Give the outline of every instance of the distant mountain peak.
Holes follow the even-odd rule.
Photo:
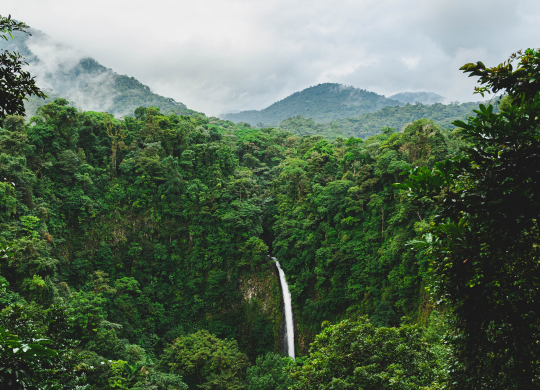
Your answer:
[[[262,110],[250,110],[220,115],[223,119],[227,119],[237,123],[243,122],[255,125],[261,123],[267,125],[280,123],[284,119],[300,114],[317,122],[323,123],[342,118],[355,116],[365,113],[377,111],[384,107],[404,105],[400,101],[391,99],[366,90],[336,83],[322,83],[294,93]]]
[[[389,98],[399,101],[405,104],[409,103],[410,104],[419,103],[423,104],[427,104],[442,103],[444,99],[444,97],[435,93],[431,92],[403,92],[390,96]]]
[[[85,55],[73,48],[59,44],[40,31],[31,29],[32,36],[18,32],[13,33],[14,39],[10,39],[6,42],[0,40],[0,49],[20,52],[29,64],[29,72],[36,77],[37,84],[46,91],[50,98],[42,99],[31,97],[25,106],[28,116],[35,115],[38,107],[52,101],[59,96],[65,98],[73,105],[88,111],[97,111],[108,112],[118,117],[132,115],[136,108],[142,106],[147,107],[152,106],[160,108],[163,113],[189,114],[193,112],[183,104],[171,98],[164,97],[152,92],[150,88],[132,77],[121,75],[102,65],[92,58]]]

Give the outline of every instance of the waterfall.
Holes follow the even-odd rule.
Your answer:
[[[294,359],[295,358],[294,335],[294,329],[291,296],[286,280],[284,272],[276,258],[272,257],[271,258],[275,263],[277,267],[279,274],[282,293],[284,302],[285,316],[286,330],[285,339],[287,343],[288,355]]]

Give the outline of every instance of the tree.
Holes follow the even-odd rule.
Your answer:
[[[28,65],[18,53],[11,52],[4,50],[0,55],[0,119],[12,114],[24,115],[24,101],[27,95],[34,95],[41,98],[47,97],[36,85],[34,78],[27,71],[23,70],[23,65]],[[12,38],[12,32],[17,31],[26,33],[29,26],[24,23],[13,20],[10,14],[7,18],[0,15],[0,39],[8,40],[6,34]]]
[[[82,370],[81,364],[82,356],[72,350],[78,346],[79,342],[72,339],[73,329],[72,321],[67,315],[65,307],[53,306],[45,310],[39,310],[39,318],[34,318],[31,307],[15,304],[4,309],[0,318],[0,387],[12,389],[72,389],[77,388]],[[2,285],[1,295],[6,295],[7,289]]]
[[[221,339],[205,330],[201,330],[193,334],[179,337],[165,350],[161,365],[164,370],[170,369],[171,373],[181,374],[187,384],[191,386],[196,385],[203,390],[233,390],[246,388],[245,371],[249,364],[247,356],[240,351],[236,340]]]
[[[457,365],[452,371],[450,382],[460,389],[521,389],[540,384],[540,314],[537,309],[540,298],[540,233],[538,224],[540,213],[540,138],[539,127],[540,105],[539,80],[540,51],[529,49],[510,58],[520,60],[515,71],[509,61],[492,68],[486,68],[483,63],[467,64],[461,69],[473,76],[480,76],[478,93],[505,91],[512,102],[499,113],[494,112],[493,106],[480,105],[475,117],[469,117],[468,123],[457,121],[461,134],[472,144],[464,156],[437,163],[433,169],[423,167],[411,170],[410,178],[398,187],[408,190],[413,200],[430,199],[437,204],[438,217],[423,240],[414,243],[431,257],[433,281],[430,288],[435,298],[455,309],[457,333],[453,344],[457,353]]]
[[[34,371],[39,370],[40,361],[57,356],[57,351],[47,347],[51,342],[47,339],[38,339],[31,342],[25,342],[11,331],[7,330],[0,326],[0,383],[3,387],[7,386],[11,389],[22,389],[35,387]]]
[[[270,352],[268,354],[257,357],[255,365],[247,369],[247,376],[248,390],[287,390],[292,385],[292,381],[285,369],[288,361],[292,361],[292,358],[282,358],[280,355]]]
[[[336,325],[327,326],[316,338],[310,349],[309,355],[304,362],[303,366],[292,368],[293,390],[354,389],[372,390],[399,389],[424,389],[433,385],[437,377],[436,360],[423,341],[423,330],[418,326],[405,325],[398,328],[375,327],[365,316],[356,321],[346,320]]]

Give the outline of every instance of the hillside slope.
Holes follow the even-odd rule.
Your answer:
[[[456,120],[465,120],[478,107],[478,103],[470,102],[459,104],[446,104],[437,103],[432,105],[410,104],[400,107],[385,107],[376,112],[363,114],[355,117],[345,118],[322,124],[316,123],[313,119],[300,116],[295,116],[282,121],[279,126],[282,129],[298,135],[321,135],[327,138],[332,139],[339,136],[347,138],[351,136],[364,139],[380,133],[382,128],[390,127],[400,131],[410,123],[421,118],[430,119],[444,128],[454,128],[452,122]]]
[[[389,97],[391,99],[397,100],[403,103],[416,104],[414,103],[428,104],[441,103],[444,99],[444,97],[435,93],[431,92],[403,92],[396,94]]]
[[[297,92],[279,101],[260,111],[254,110],[220,115],[224,119],[230,120],[236,123],[243,122],[253,125],[259,124],[270,125],[276,125],[285,119],[299,114],[303,116],[312,118],[317,122],[329,122],[337,119],[355,116],[365,113],[377,111],[384,107],[391,106],[399,106],[404,104],[396,100],[393,100],[369,91],[335,83],[323,83]]]
[[[57,97],[62,96],[75,106],[90,111],[108,112],[118,117],[133,114],[134,109],[141,106],[148,107],[152,106],[161,108],[161,112],[183,114],[191,112],[183,103],[177,102],[173,99],[161,96],[152,92],[150,88],[132,77],[125,75],[120,75],[91,58],[83,56],[74,49],[60,45],[54,42],[45,34],[37,30],[31,29],[32,36],[20,33],[14,33],[14,39],[7,42],[0,41],[0,49],[19,52],[27,60],[32,75],[36,75],[37,84],[46,91],[50,98],[44,99],[30,98],[26,106],[28,116],[35,115],[38,107],[51,102]]]
[[[401,200],[392,186],[400,170],[410,165],[432,163],[458,153],[460,137],[440,130],[425,119],[394,135],[393,150],[381,151],[378,145],[391,135],[388,131],[364,141],[325,140],[318,136],[299,137],[275,128],[255,129],[199,116],[162,115],[154,109],[118,120],[105,113],[80,112],[59,100],[46,106],[29,122],[18,116],[8,117],[0,127],[0,178],[0,201],[9,206],[0,208],[0,243],[13,242],[18,262],[3,263],[0,285],[10,286],[16,297],[45,306],[56,303],[68,306],[77,320],[75,333],[81,348],[109,359],[128,360],[126,349],[134,344],[155,361],[174,339],[204,329],[222,338],[235,339],[253,363],[258,355],[281,351],[281,295],[276,268],[266,255],[275,254],[286,273],[295,315],[295,345],[299,356],[305,355],[323,321],[336,321],[359,314],[381,316],[380,300],[385,300],[384,312],[392,314],[381,323],[395,325],[402,315],[418,316],[423,298],[419,293],[426,264],[403,242],[416,237],[417,214],[406,212],[412,205]],[[101,320],[90,332],[86,312],[90,309]],[[420,160],[411,159],[410,148],[425,148]],[[44,289],[26,289],[29,280],[40,282]],[[430,135],[426,146],[416,140],[428,130]],[[381,230],[380,210],[385,207],[384,234]]]

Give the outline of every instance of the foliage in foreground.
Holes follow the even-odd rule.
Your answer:
[[[6,115],[23,114],[25,109],[24,104],[27,95],[33,95],[40,98],[46,98],[45,94],[38,88],[33,77],[23,67],[27,64],[22,57],[18,53],[5,50],[0,50],[0,118],[4,118]],[[22,22],[18,22],[12,19],[11,15],[4,17],[0,15],[0,40],[8,41],[7,34],[13,39],[13,32],[18,31],[24,33],[28,30],[29,26]]]
[[[292,358],[284,358],[277,354],[270,352],[268,354],[257,357],[255,365],[247,369],[246,377],[248,385],[248,390],[287,390],[293,383],[286,369],[287,366],[292,363]]]
[[[237,341],[228,339],[222,340],[204,329],[196,333],[178,338],[166,349],[160,363],[164,370],[169,369],[171,372],[181,374],[187,384],[191,387],[197,387],[204,390],[245,389],[245,373],[249,363],[247,356],[239,350]]]
[[[12,389],[73,389],[79,384],[84,384],[83,378],[85,370],[81,363],[84,356],[73,351],[79,344],[79,341],[72,338],[73,322],[67,313],[65,307],[54,305],[46,309],[33,305],[23,305],[18,296],[9,291],[9,287],[4,281],[0,286],[0,297],[2,310],[0,316],[0,387]],[[13,301],[19,301],[5,306],[6,302]]]
[[[368,140],[337,138],[331,142],[316,136],[299,137],[274,129],[257,130],[202,116],[161,115],[159,109],[139,107],[133,117],[118,121],[108,114],[76,111],[62,98],[42,107],[29,123],[14,115],[2,119],[0,134],[0,208],[1,282],[10,287],[2,293],[1,357],[3,377],[20,387],[35,381],[70,389],[81,377],[93,388],[128,388],[186,389],[183,379],[204,389],[238,389],[288,385],[279,370],[283,362],[266,352],[278,351],[279,290],[265,256],[270,246],[287,272],[297,316],[297,342],[301,354],[315,337],[308,359],[290,365],[295,388],[420,388],[439,386],[448,371],[453,388],[527,388],[538,381],[539,341],[538,289],[539,139],[538,51],[526,50],[516,71],[507,63],[487,70],[482,63],[465,65],[464,70],[482,78],[480,92],[504,90],[509,94],[500,114],[483,105],[467,123],[455,122],[472,147],[456,135],[425,119],[413,122],[400,133],[389,127]],[[411,314],[421,323],[429,312],[429,299],[418,293],[432,272],[431,292],[455,312],[453,331],[448,332],[455,350],[437,344],[437,336],[423,338],[419,326],[399,325],[396,313]],[[400,171],[415,166],[402,188],[410,191],[410,199],[389,184],[399,180]],[[430,229],[420,245],[427,251],[414,254],[402,244]],[[327,328],[315,338],[322,320],[335,321],[368,313],[374,319],[347,320]],[[267,356],[248,372],[249,360],[263,354]]]
[[[310,354],[301,367],[292,369],[291,374],[293,381],[292,389],[299,390],[350,389],[379,390],[401,389],[406,390],[435,388],[438,375],[436,359],[423,338],[423,330],[418,326],[405,325],[395,328],[377,328],[364,316],[356,321],[346,320],[336,325],[327,326],[316,338],[310,349]]]
[[[480,76],[480,93],[504,91],[508,94],[508,102],[500,113],[495,113],[492,106],[481,106],[467,122],[456,122],[465,138],[472,144],[464,156],[437,163],[433,168],[421,167],[412,170],[410,179],[398,187],[409,190],[412,197],[420,202],[431,200],[437,204],[438,214],[424,240],[415,243],[431,258],[433,279],[431,290],[435,298],[455,309],[457,336],[454,343],[458,358],[450,380],[458,389],[521,389],[540,384],[540,314],[537,307],[540,297],[540,231],[538,223],[540,212],[540,135],[539,128],[540,104],[539,77],[540,51],[529,49],[520,55],[517,69],[513,70],[510,61],[493,68],[486,68],[483,63],[467,64],[461,69],[475,76]]]

